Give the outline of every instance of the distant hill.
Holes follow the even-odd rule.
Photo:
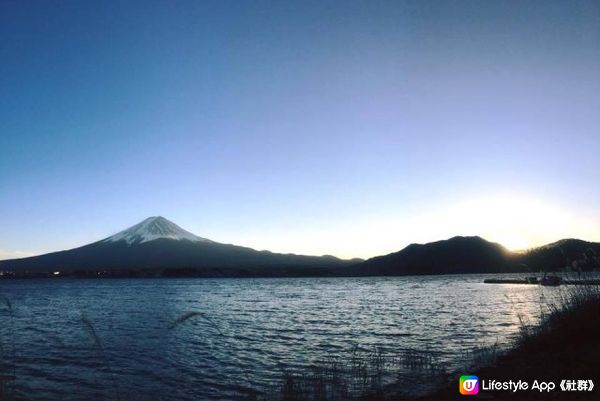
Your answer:
[[[424,244],[412,244],[398,252],[369,259],[354,267],[357,274],[378,275],[414,275],[437,274],[506,272],[519,270],[518,264],[514,259],[514,255],[499,244],[489,242],[479,237],[462,237],[458,236],[450,239]]]
[[[323,257],[274,253],[267,251],[258,251],[250,248],[220,243],[196,236],[164,218],[159,216],[149,218],[108,238],[78,248],[26,258],[0,261],[0,269],[16,272],[45,272],[60,271],[61,273],[109,270],[114,271],[153,269],[168,269],[167,274],[178,275],[253,275],[248,269],[255,269],[254,273],[267,275],[290,274],[289,268],[297,268],[308,274],[316,269],[328,269],[356,263],[356,260],[346,261],[328,255]]]
[[[520,262],[529,267],[529,269],[536,271],[542,270],[555,271],[561,270],[567,267],[573,270],[588,271],[594,269],[600,269],[600,243],[590,242],[577,239],[564,239],[559,241],[526,251],[519,256]]]
[[[600,268],[600,243],[588,242],[575,239],[565,239],[560,241],[523,252],[511,252],[499,244],[487,241],[477,236],[469,237],[458,236],[449,239],[425,244],[412,244],[398,252],[369,259],[351,268],[358,275],[413,275],[436,274],[473,273],[500,273],[521,272],[556,271],[575,266],[583,271]]]

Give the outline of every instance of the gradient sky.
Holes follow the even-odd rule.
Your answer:
[[[152,215],[162,215],[198,235],[220,241],[285,252],[364,257],[393,252],[412,242],[425,242],[460,235],[479,235],[514,248],[529,247],[572,236],[600,242],[600,2],[560,1],[338,1],[272,1],[0,1],[0,259],[74,247],[103,238]]]

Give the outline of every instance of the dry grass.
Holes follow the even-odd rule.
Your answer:
[[[11,389],[10,384],[13,383],[16,377],[15,365],[9,365],[9,360],[14,360],[16,354],[13,324],[14,312],[11,301],[5,296],[0,294],[0,304],[2,307],[0,313],[7,316],[6,323],[9,329],[10,346],[7,346],[0,338],[0,400],[8,399],[11,394]]]
[[[541,319],[539,324],[532,324],[526,319],[521,319],[521,329],[512,349],[506,352],[496,353],[489,363],[471,372],[482,378],[501,380],[544,380],[559,383],[563,379],[596,379],[600,377],[600,286],[561,286],[557,297],[552,302],[544,298],[540,300]],[[536,392],[494,392],[494,400],[526,401],[558,399],[597,400],[598,394],[595,389],[593,393],[585,392],[570,394],[559,393],[547,394]],[[429,396],[420,398],[421,401],[438,401],[457,399],[456,376],[447,387]]]
[[[217,331],[222,341],[224,341],[229,349],[234,350],[235,348],[231,337],[223,332],[215,322],[208,316],[205,313],[197,311],[190,311],[184,313],[178,317],[168,326],[169,330],[174,330],[191,319],[198,317],[209,324],[209,326]],[[241,385],[238,383],[232,383],[232,387],[238,392],[238,398],[247,401],[256,401],[259,393],[254,387],[250,378],[250,372],[243,362],[238,359],[237,356],[233,355],[235,359],[237,359],[247,385]]]
[[[116,401],[120,401],[121,399],[119,388],[117,384],[116,378],[111,367],[111,364],[100,337],[97,332],[95,327],[93,323],[86,315],[81,315],[81,321],[82,325],[85,331],[93,342],[95,346],[95,348],[99,353],[103,362],[104,367],[108,373],[115,396]]]
[[[191,311],[185,313],[181,315],[170,324],[168,329],[172,330],[176,328],[190,319],[196,317],[200,317],[209,323],[211,327],[213,327],[222,337],[226,337],[224,333],[220,329],[216,323],[205,314],[201,312],[195,311]]]
[[[283,401],[324,401],[347,400],[383,400],[389,397],[397,397],[403,391],[397,386],[398,382],[418,377],[424,381],[432,377],[444,377],[446,372],[436,356],[429,352],[414,350],[407,350],[392,354],[382,352],[379,348],[372,351],[362,351],[355,347],[349,357],[329,356],[315,364],[308,373],[294,374],[284,370],[282,381],[279,390],[266,399],[275,399]]]

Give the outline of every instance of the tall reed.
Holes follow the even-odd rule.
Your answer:
[[[85,331],[93,342],[96,350],[98,351],[101,357],[104,366],[109,375],[113,390],[115,392],[116,400],[120,401],[121,399],[120,393],[115,376],[111,367],[111,364],[102,342],[100,337],[97,332],[95,327],[91,320],[83,313],[81,317],[81,322],[83,327]]]
[[[15,361],[16,349],[15,336],[13,324],[14,316],[14,312],[12,304],[8,297],[0,294],[0,303],[1,307],[0,312],[5,318],[3,321],[3,326],[8,328],[8,335],[10,343],[10,350],[0,337],[0,400],[9,399],[11,396],[11,387],[8,385],[16,380],[16,366]],[[10,361],[12,361],[12,367],[10,362]]]

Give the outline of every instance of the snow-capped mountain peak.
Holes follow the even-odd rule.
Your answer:
[[[133,226],[103,240],[103,242],[112,242],[125,241],[128,245],[147,242],[159,239],[186,240],[196,242],[213,242],[207,239],[199,237],[183,229],[174,223],[161,216],[152,216]]]

